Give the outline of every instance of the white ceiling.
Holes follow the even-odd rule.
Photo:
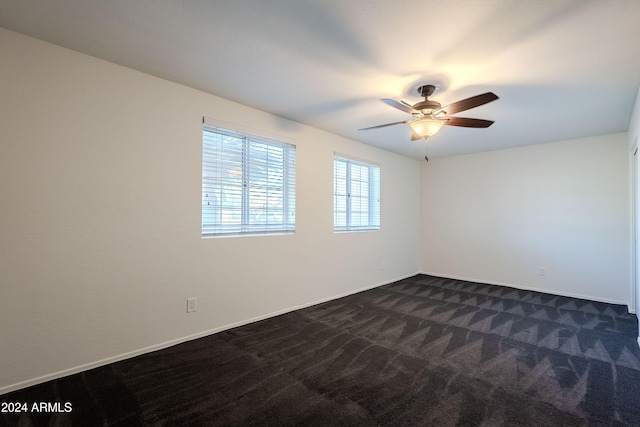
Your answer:
[[[0,0],[0,26],[210,93],[346,137],[422,160],[425,154],[433,158],[626,131],[640,82],[640,0],[623,0],[234,0]],[[491,90],[501,99],[456,115],[496,120],[488,130],[446,126],[430,140],[411,141],[408,124],[360,132],[359,128],[403,120],[410,116],[379,101],[380,97],[402,99],[413,104],[421,99],[415,89],[424,83],[439,86],[432,98],[444,105]]]

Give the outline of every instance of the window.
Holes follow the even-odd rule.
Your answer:
[[[380,226],[380,170],[379,166],[335,155],[334,160],[334,231],[378,230]]]
[[[248,234],[291,233],[295,232],[295,178],[296,151],[293,145],[235,131],[212,126],[205,123],[203,127],[202,221],[202,236],[218,236]]]

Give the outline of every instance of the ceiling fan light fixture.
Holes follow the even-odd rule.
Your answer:
[[[423,138],[427,138],[432,136],[436,134],[442,127],[444,125],[444,121],[435,118],[429,117],[425,117],[414,121],[410,123],[413,132]]]
[[[411,140],[426,139],[436,134],[444,125],[471,128],[487,128],[495,122],[489,120],[452,116],[450,115],[477,107],[499,99],[494,93],[488,92],[458,101],[443,107],[439,102],[427,99],[435,89],[435,85],[424,85],[419,88],[419,93],[426,99],[412,105],[404,101],[399,101],[392,99],[382,99],[383,102],[394,108],[411,115],[411,119],[362,128],[361,131],[387,127],[402,124],[409,124],[413,133]]]

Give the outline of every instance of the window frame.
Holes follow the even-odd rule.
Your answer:
[[[238,125],[203,118],[202,131],[202,189],[201,234],[202,238],[295,234],[296,188],[296,145],[286,138],[253,131]]]
[[[334,233],[369,231],[379,231],[381,227],[380,212],[381,207],[380,184],[380,164],[373,162],[334,152],[334,165],[333,180],[334,184],[333,195]],[[362,169],[366,169],[366,223],[362,222],[363,207],[362,203],[363,183]],[[344,164],[344,179],[338,173],[338,164]],[[354,177],[354,168],[360,168],[360,173],[356,172]],[[354,199],[361,199],[359,204],[354,203]],[[345,190],[337,188],[342,185]],[[339,182],[342,178],[344,185]],[[357,192],[357,197],[353,194]]]

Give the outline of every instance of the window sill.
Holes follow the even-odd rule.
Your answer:
[[[209,239],[228,238],[251,237],[274,236],[294,235],[296,231],[279,231],[275,232],[258,232],[236,233],[212,234],[201,234],[202,239]]]

